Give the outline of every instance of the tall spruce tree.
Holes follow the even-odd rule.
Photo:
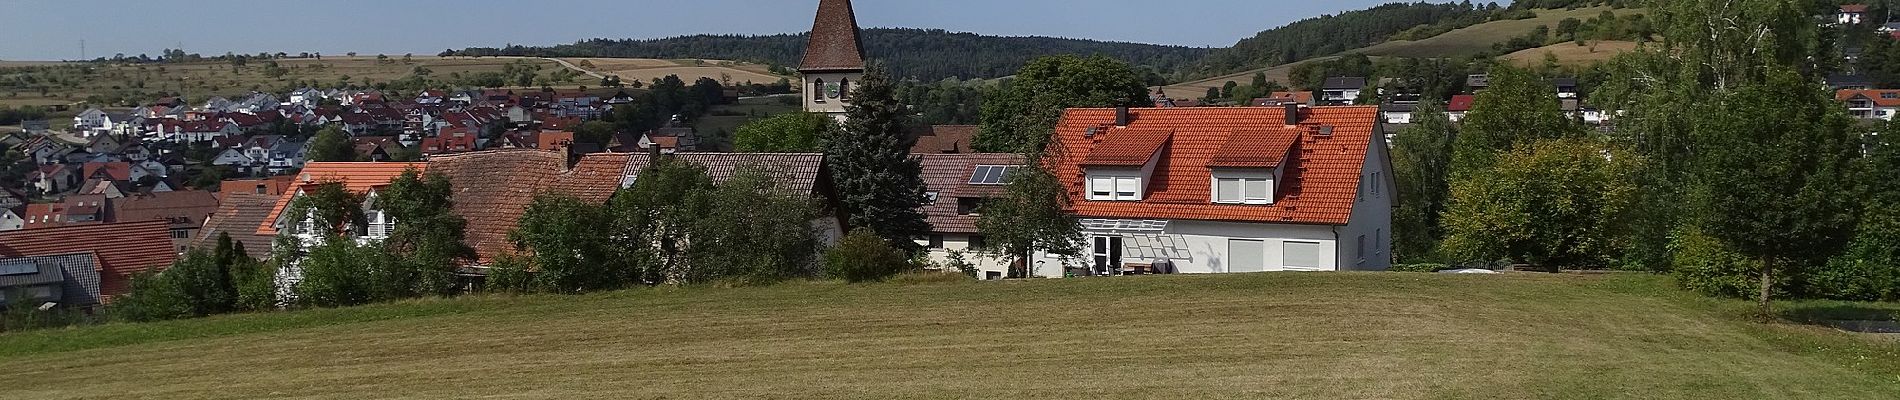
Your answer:
[[[845,126],[826,141],[825,146],[837,187],[851,226],[860,229],[870,229],[897,247],[914,250],[918,247],[912,238],[928,233],[930,228],[921,210],[927,203],[920,161],[908,154],[915,140],[906,133],[908,109],[895,98],[894,87],[883,66],[875,63],[870,65],[853,94],[852,103],[847,109]]]

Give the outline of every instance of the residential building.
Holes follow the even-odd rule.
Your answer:
[[[24,229],[31,230],[78,225],[101,224],[111,220],[110,207],[108,203],[108,196],[99,194],[67,196],[59,202],[28,204],[25,209],[25,220]]]
[[[1468,114],[1475,102],[1475,95],[1464,94],[1462,95],[1454,95],[1451,100],[1447,103],[1446,108],[1448,118],[1452,123],[1461,122]]]
[[[1007,178],[1024,163],[1022,156],[1011,154],[959,154],[929,153],[916,155],[920,160],[928,203],[924,208],[927,221],[931,226],[931,233],[917,240],[917,244],[924,247],[930,260],[941,266],[949,267],[953,258],[958,258],[976,269],[978,279],[1001,279],[1012,275],[1009,262],[1017,257],[1001,257],[985,253],[980,247],[985,243],[977,224],[983,204],[989,199],[1003,196],[1007,190]]]
[[[910,153],[915,154],[956,154],[973,153],[972,145],[978,130],[978,126],[972,125],[936,125],[918,133]]]
[[[100,265],[93,252],[75,252],[67,254],[31,257],[0,256],[0,309],[15,303],[35,307],[50,303],[56,306],[83,307],[100,304]]]
[[[130,280],[134,274],[150,271],[162,271],[172,265],[178,256],[169,237],[169,223],[161,220],[124,223],[80,225],[0,232],[0,257],[16,258],[31,257],[48,257],[86,253],[93,254],[97,263],[92,269],[98,273],[96,294],[100,303],[109,303],[111,299],[128,293]],[[107,247],[100,243],[111,243]]]
[[[380,190],[407,170],[426,170],[427,163],[311,162],[294,179],[294,188],[279,196],[255,231],[258,236],[275,236],[283,234],[293,238],[298,245],[306,247],[320,245],[331,229],[341,229],[345,238],[362,243],[372,243],[386,238],[395,221],[382,212],[376,205]],[[293,218],[289,207],[296,199],[323,184],[341,184],[345,190],[365,196],[364,212],[367,219],[365,226],[317,227],[310,218]],[[278,287],[285,291],[302,281],[302,269],[295,265],[284,265],[278,272]],[[292,222],[301,219],[299,223]]]
[[[205,249],[214,248],[220,235],[227,235],[232,238],[233,242],[243,247],[249,256],[261,259],[270,257],[275,236],[257,234],[257,228],[266,221],[280,194],[248,193],[228,193],[220,193],[222,197],[216,209],[206,220],[200,232],[196,234],[190,246],[194,248]]]
[[[136,194],[112,201],[114,222],[132,222],[158,220],[169,222],[170,234],[174,248],[181,253],[186,251],[205,224],[207,218],[220,209],[217,195],[207,191],[187,190]]]
[[[1297,92],[1287,91],[1273,92],[1267,97],[1254,99],[1249,103],[1251,106],[1264,107],[1277,107],[1286,104],[1293,104],[1310,107],[1319,105],[1318,104],[1312,91],[1301,91]]]
[[[843,236],[845,224],[841,208],[837,206],[837,199],[831,178],[831,173],[823,154],[813,153],[683,153],[671,156],[678,160],[705,168],[708,176],[716,183],[723,183],[741,171],[752,169],[766,174],[781,189],[788,193],[811,196],[825,206],[820,217],[811,222],[822,244],[835,245]],[[621,187],[630,187],[654,157],[649,154],[634,154],[629,157]]]
[[[1835,22],[1842,25],[1859,24],[1863,22],[1865,13],[1868,11],[1868,5],[1862,4],[1844,4],[1839,6],[1835,18]]]
[[[1333,77],[1325,80],[1323,85],[1319,102],[1322,105],[1348,105],[1355,104],[1362,93],[1367,84],[1367,79],[1363,77]]]
[[[1859,119],[1889,121],[1893,120],[1896,111],[1900,111],[1900,90],[1841,90],[1836,92],[1836,100],[1844,104],[1850,116]]]
[[[466,243],[477,251],[478,259],[470,275],[481,275],[482,268],[501,256],[513,252],[515,246],[507,239],[538,193],[561,193],[591,204],[604,205],[620,186],[623,175],[629,167],[629,154],[590,154],[583,157],[570,169],[567,154],[534,149],[503,149],[437,156],[428,163],[429,171],[445,176],[456,189],[452,199],[455,213],[467,220]]]
[[[821,0],[803,59],[799,68],[801,74],[805,111],[824,114],[842,120],[849,104],[854,81],[861,81],[865,66],[865,54],[862,47],[861,34],[850,0]]]
[[[1080,261],[1039,253],[1033,263],[1037,276],[1048,277],[1156,269],[1182,273],[1228,273],[1235,272],[1385,270],[1391,263],[1390,238],[1394,188],[1377,106],[1303,108],[1287,106],[1281,108],[1259,107],[1178,109],[1073,109],[1065,112],[1054,137],[1066,151],[1054,163],[1054,171],[1067,189],[1069,209],[1082,223],[1086,253]]]
[[[16,205],[12,206],[0,207],[0,231],[5,231],[20,230],[25,228],[25,205]]]

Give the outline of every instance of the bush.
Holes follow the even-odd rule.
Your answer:
[[[1672,264],[1677,283],[1684,288],[1710,296],[1740,298],[1755,298],[1760,290],[1759,280],[1760,262],[1749,259],[1727,248],[1715,239],[1697,231],[1692,230],[1678,234],[1671,245],[1674,255]],[[1785,291],[1792,279],[1777,279],[1778,292]]]
[[[913,269],[906,255],[903,251],[892,246],[873,232],[863,229],[853,231],[842,240],[839,245],[826,253],[825,258],[826,273],[829,277],[844,279],[852,283],[882,281],[894,275]]]
[[[192,310],[184,292],[175,284],[153,270],[134,275],[130,281],[130,291],[126,295],[118,297],[107,309],[114,318],[135,322],[144,322],[186,318],[191,316]]]
[[[533,288],[534,279],[532,259],[526,257],[509,254],[498,257],[495,263],[491,266],[485,282],[484,290],[489,292],[510,293],[530,292]]]

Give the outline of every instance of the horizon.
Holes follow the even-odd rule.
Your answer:
[[[561,45],[593,39],[642,40],[702,35],[760,35],[803,34],[809,30],[817,0],[706,0],[693,3],[693,7],[665,7],[667,2],[587,0],[531,9],[510,9],[511,4],[495,0],[475,0],[446,9],[431,3],[390,4],[350,1],[298,4],[294,9],[245,7],[253,4],[229,0],[212,0],[187,9],[156,3],[110,4],[91,0],[68,2],[29,1],[11,5],[18,17],[0,27],[0,35],[19,39],[0,42],[0,60],[21,61],[89,60],[118,54],[155,56],[170,48],[208,56],[286,52],[434,55],[444,50],[484,47]],[[1058,38],[1204,48],[1225,48],[1256,33],[1304,19],[1392,3],[1386,0],[1349,0],[1318,3],[1281,4],[1240,0],[1203,0],[1196,6],[1155,10],[1141,7],[1142,3],[1116,1],[1082,9],[1063,1],[1035,0],[1027,1],[973,0],[955,4],[859,1],[855,2],[859,24],[866,28],[928,29],[993,36]],[[1183,23],[1248,14],[1262,15],[1256,22]],[[202,18],[208,8],[229,22],[180,24],[175,21]],[[298,21],[324,21],[316,24],[282,20],[286,11],[302,15]],[[396,10],[363,14],[364,7]],[[86,33],[73,33],[70,27],[85,27]],[[1044,15],[1070,15],[1057,21]],[[999,18],[994,10],[1012,10]],[[436,20],[427,28],[413,27]],[[507,23],[468,22],[499,20]],[[1129,21],[1105,24],[1096,21]]]

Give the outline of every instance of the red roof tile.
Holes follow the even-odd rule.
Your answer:
[[[821,0],[800,69],[806,71],[843,70],[862,70],[865,65],[860,32],[850,0]]]
[[[1446,110],[1449,112],[1469,112],[1475,101],[1475,95],[1462,94],[1453,96],[1447,104]]]
[[[1297,140],[1302,136],[1298,129],[1282,129],[1256,129],[1236,130],[1211,158],[1208,163],[1207,167],[1232,168],[1274,168],[1280,165]]]
[[[978,127],[974,125],[936,125],[930,127],[930,130],[918,136],[910,152],[914,154],[944,154],[967,153],[972,151],[970,147],[978,131]]]
[[[172,245],[168,223],[161,221],[143,221],[129,223],[84,225],[31,230],[0,232],[0,256],[11,257],[47,256],[88,252],[96,254],[101,270],[101,294],[107,302],[112,297],[128,293],[130,276],[148,270],[162,270],[169,267],[176,259],[177,255]]]
[[[924,207],[927,222],[931,224],[933,233],[978,233],[976,223],[979,217],[975,215],[958,215],[958,198],[964,197],[981,198],[991,198],[1001,196],[1006,189],[1000,185],[976,185],[969,183],[977,166],[996,166],[1023,165],[1022,156],[1011,154],[977,153],[972,154],[918,154],[922,168],[922,176],[928,191],[937,194],[935,201]]]
[[[619,186],[628,156],[624,154],[601,154],[585,156],[573,171],[566,171],[566,154],[528,149],[505,149],[435,157],[430,162],[430,170],[445,175],[453,187],[454,212],[467,221],[466,243],[477,251],[480,260],[485,262],[512,251],[514,247],[507,238],[536,196],[546,192],[562,193],[596,204],[604,204]]]
[[[87,178],[103,177],[109,179],[117,181],[131,181],[130,172],[131,164],[124,162],[90,162],[83,165],[83,170],[82,177]],[[102,171],[104,176],[96,175]]]
[[[1172,131],[1145,129],[1111,129],[1104,126],[1094,128],[1101,132],[1096,134],[1086,158],[1082,160],[1082,165],[1091,166],[1129,166],[1136,167],[1145,166],[1168,142],[1173,135]]]
[[[1864,98],[1881,107],[1893,107],[1900,106],[1900,90],[1884,90],[1876,89],[1874,90],[1841,90],[1837,91],[1836,96],[1837,101],[1844,102],[1858,98]]]
[[[425,170],[427,163],[363,162],[310,162],[292,182],[299,187],[323,183],[343,183],[346,190],[358,193],[366,193],[375,188],[384,186],[410,168]],[[257,229],[257,235],[273,235],[277,233],[274,224],[280,215],[301,190],[290,190],[280,196],[265,220]]]
[[[1133,122],[1126,128],[1108,128],[1089,139],[1088,129],[1113,125],[1115,109],[1070,109],[1055,130],[1064,156],[1052,165],[1069,192],[1071,210],[1081,217],[1196,220],[1343,225],[1350,219],[1368,149],[1373,141],[1379,115],[1377,106],[1320,107],[1301,110],[1305,115],[1299,126],[1302,136],[1294,143],[1291,157],[1287,157],[1286,176],[1278,185],[1277,201],[1271,205],[1224,205],[1211,203],[1211,170],[1208,165],[1236,132],[1285,130],[1284,108],[1270,107],[1167,108],[1130,110]],[[1170,131],[1174,133],[1161,155],[1142,201],[1087,201],[1084,161],[1093,158],[1097,148],[1128,132],[1144,135]],[[1317,135],[1322,126],[1332,126],[1332,135]]]

